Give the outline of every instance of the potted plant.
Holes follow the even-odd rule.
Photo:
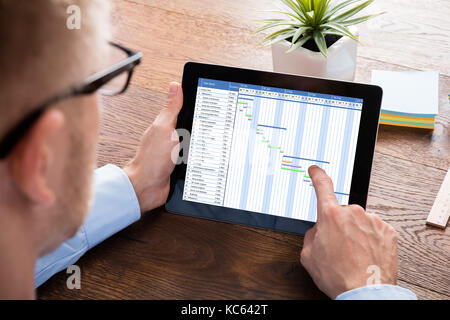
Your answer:
[[[332,0],[280,0],[285,10],[268,12],[282,15],[280,17],[262,20],[265,24],[253,33],[257,33],[272,28],[278,28],[278,30],[269,35],[263,40],[262,45],[272,46],[272,51],[274,71],[279,72],[337,79],[350,81],[354,80],[356,64],[356,58],[358,39],[358,31],[355,25],[366,21],[382,13],[355,17],[356,14],[371,4],[374,0],[363,1],[359,0],[348,0],[340,2]]]

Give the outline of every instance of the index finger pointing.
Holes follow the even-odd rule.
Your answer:
[[[311,166],[308,170],[311,179],[314,186],[317,198],[318,209],[325,205],[338,205],[338,203],[334,191],[333,183],[331,179],[324,170],[316,166]]]

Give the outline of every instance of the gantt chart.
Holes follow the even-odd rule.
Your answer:
[[[316,221],[316,197],[308,171],[309,166],[314,165],[321,166],[334,181],[335,193],[340,204],[348,204],[354,161],[363,101],[360,99],[278,88],[206,79],[201,78],[198,85],[183,197],[185,200],[310,221]]]

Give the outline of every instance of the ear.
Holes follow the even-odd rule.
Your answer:
[[[49,188],[47,179],[48,179],[49,160],[52,152],[54,152],[51,147],[51,137],[57,133],[63,127],[65,120],[64,115],[61,110],[51,109],[44,112],[15,149],[7,160],[11,174],[17,186],[28,199],[32,202],[46,206],[53,204],[55,200],[55,193]]]

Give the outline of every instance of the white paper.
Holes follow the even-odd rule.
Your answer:
[[[400,72],[390,71],[372,70],[372,84],[382,87],[383,93],[382,110],[400,113],[407,113],[414,117],[415,114],[434,115],[438,114],[438,89],[439,73],[436,71],[410,71]]]

